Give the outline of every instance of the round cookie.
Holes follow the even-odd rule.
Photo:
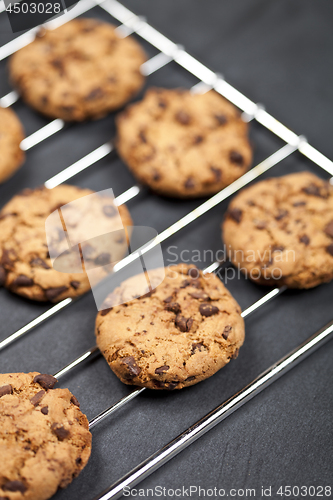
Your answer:
[[[22,164],[25,158],[24,154],[20,147],[20,143],[24,138],[24,134],[22,125],[16,114],[11,109],[0,107],[0,183],[2,183],[14,174]]]
[[[182,198],[197,197],[216,193],[234,181],[246,172],[251,164],[252,154],[247,134],[248,126],[241,118],[235,107],[212,90],[204,94],[194,94],[189,91],[177,89],[170,90],[154,88],[148,90],[143,100],[130,106],[116,118],[118,134],[117,146],[120,155],[140,182],[146,184],[160,194]]]
[[[91,118],[99,118],[120,107],[134,96],[144,84],[144,78],[140,71],[140,66],[146,59],[144,52],[136,41],[130,37],[122,38],[118,36],[113,25],[95,20],[82,18],[71,21],[52,31],[42,31],[32,43],[16,52],[10,59],[10,78],[28,104],[45,115],[62,119],[66,121],[79,121]]]
[[[259,182],[240,192],[230,203],[223,225],[223,239],[229,254],[230,260],[248,276],[259,284],[277,286],[286,285],[291,288],[310,288],[333,279],[333,186],[309,172],[301,172],[280,177],[272,178]]]
[[[80,411],[78,402],[68,389],[53,389],[56,379],[50,375],[34,372],[27,373],[0,374],[0,498],[8,500],[44,500],[50,498],[58,489],[67,487],[87,464],[91,451],[91,434],[86,416]]]
[[[64,205],[94,193],[90,190],[68,185],[61,185],[50,190],[43,187],[32,190],[27,189],[14,197],[0,212],[0,285],[4,285],[10,290],[29,299],[57,302],[68,297],[77,297],[91,289],[88,277],[82,266],[83,259],[85,270],[90,269],[89,279],[93,284],[106,276],[112,269],[112,265],[123,257],[126,250],[126,238],[120,239],[118,230],[126,226],[131,226],[132,222],[127,208],[123,205],[117,208],[111,204],[109,198],[104,198],[99,194],[85,203],[80,211],[72,209],[74,204],[64,207]],[[114,234],[117,241],[113,243],[112,254],[97,240],[86,238],[91,232],[92,227],[97,234]],[[56,218],[46,240],[45,224],[51,213],[55,214]],[[82,242],[80,252],[77,245],[70,245],[67,240]],[[107,239],[103,244],[107,247],[111,241]],[[54,255],[60,255],[59,260],[54,260]],[[66,231],[62,230],[65,223]],[[67,251],[71,247],[73,252]]]
[[[193,266],[182,264],[165,268],[166,275],[164,281],[154,289],[146,294],[148,288],[141,290],[142,296],[131,301],[133,294],[138,292],[138,283],[142,275],[137,276],[123,282],[112,294],[123,304],[99,311],[96,322],[96,332],[97,344],[113,372],[125,383],[156,389],[180,389],[197,383],[211,376],[238,355],[238,351],[244,340],[244,323],[239,306],[229,292],[214,274],[204,274]],[[150,274],[151,287],[153,287],[155,277]],[[111,297],[107,297],[105,305],[109,305]],[[162,270],[156,270],[156,280]]]

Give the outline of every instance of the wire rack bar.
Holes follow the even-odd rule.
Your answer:
[[[50,318],[54,316],[61,310],[65,308],[73,302],[73,299],[68,298],[55,305],[23,327],[18,330],[0,342],[0,351],[30,331],[37,326],[41,324]]]
[[[135,389],[92,419],[89,423],[89,428],[91,429],[110,415],[121,408],[122,408],[145,390],[147,388],[135,388]],[[93,346],[73,361],[53,375],[58,379],[67,374],[81,363],[97,353],[101,354],[97,346]],[[268,293],[252,305],[242,312],[241,317],[246,318],[247,317],[265,304],[269,302],[274,298],[285,291],[287,287],[280,287],[282,288],[277,288]],[[207,268],[203,272],[207,274]]]
[[[284,286],[282,287],[273,289],[241,313],[241,317],[245,318],[252,314],[258,309],[269,302],[282,293],[288,288]],[[74,360],[61,369],[61,370],[54,374],[54,377],[58,379],[59,378],[69,373],[73,369],[99,351],[97,346],[93,346],[78,357]],[[206,268],[202,273],[206,274],[210,272],[211,265]],[[215,268],[218,268],[220,264],[216,262],[214,264]]]
[[[112,144],[109,142],[104,144],[82,158],[60,172],[45,182],[44,184],[46,188],[51,189],[63,183],[69,179],[73,177],[109,154],[114,148]]]
[[[57,304],[53,306],[44,313],[39,316],[0,342],[0,351],[27,333],[47,320],[54,316],[60,311],[64,309],[75,301],[79,300],[82,296],[80,296],[74,299],[72,298],[67,298],[63,300]],[[115,202],[118,206],[129,201],[140,193],[140,189],[138,186],[134,186],[115,198]]]
[[[136,467],[112,485],[94,500],[104,500],[117,499],[121,497],[125,487],[129,488],[133,487],[143,480],[191,444],[229,416],[236,410],[242,406],[311,354],[325,343],[331,338],[333,331],[333,321],[332,321],[291,352],[270,367],[240,391],[210,412],[166,445]]]
[[[297,150],[296,146],[292,146],[287,144],[267,158],[262,162],[225,188],[165,230],[152,240],[151,244],[130,254],[119,262],[114,267],[114,272],[118,271],[172,236],[207,212],[239,190],[254,180]],[[31,322],[9,336],[0,343],[0,351],[16,340],[21,337],[46,320],[50,318],[60,310],[73,302],[73,299],[65,299],[41,315]],[[140,191],[139,186],[134,186],[115,199],[116,204],[120,205],[136,196]],[[51,179],[44,184],[48,186]]]
[[[142,38],[159,50],[167,55],[172,56],[176,63],[203,82],[210,86],[248,115],[253,117],[257,121],[288,144],[297,146],[300,152],[332,175],[333,175],[333,162],[327,158],[314,148],[305,146],[305,140],[299,142],[299,136],[285,126],[264,110],[262,106],[255,103],[228,83],[225,80],[196,59],[183,49],[163,35],[116,0],[106,0],[99,6],[106,11],[114,18],[125,25],[131,27],[135,26],[135,32]]]

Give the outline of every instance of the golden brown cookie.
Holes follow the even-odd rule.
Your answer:
[[[67,487],[87,464],[91,451],[91,434],[86,416],[80,411],[78,402],[68,389],[53,389],[56,379],[50,375],[32,372],[27,374],[23,373],[0,374],[0,498],[8,500],[44,500],[50,498],[58,489]]]
[[[144,79],[139,68],[146,58],[139,44],[131,37],[122,38],[118,36],[113,25],[95,20],[82,18],[71,21],[52,31],[41,32],[32,43],[21,49],[12,56],[9,67],[11,80],[27,103],[39,111],[51,117],[58,117],[68,121],[79,121],[91,118],[99,118],[120,107],[132,98],[143,85]]]
[[[161,194],[183,198],[203,196],[218,192],[244,174],[251,164],[252,154],[247,134],[248,126],[242,119],[234,106],[213,91],[202,94],[194,94],[186,90],[168,90],[155,88],[148,90],[143,100],[130,106],[117,118],[118,140],[118,151],[133,173],[139,180]]]
[[[218,278],[212,274],[204,274],[193,266],[182,264],[165,268],[166,276],[163,282],[150,292],[148,287],[142,287],[142,297],[132,300],[130,299],[138,294],[138,285],[143,275],[139,275],[124,282],[112,293],[122,304],[100,311],[96,321],[96,330],[97,344],[114,373],[126,384],[132,384],[153,389],[180,389],[197,383],[211,376],[238,355],[238,351],[244,340],[244,322],[241,316],[240,307]],[[152,289],[155,278],[150,275]],[[156,280],[157,279],[161,270],[156,270]],[[106,306],[110,301],[111,297],[107,297]]]
[[[0,184],[13,175],[22,164],[24,160],[25,156],[20,147],[20,143],[24,138],[24,134],[22,125],[16,114],[11,109],[0,107]]]
[[[127,249],[125,240],[114,242],[112,256],[109,250],[87,237],[91,232],[91,228],[102,234],[110,233],[110,226],[116,236],[121,228],[132,224],[128,210],[124,205],[119,207],[119,213],[115,206],[107,199],[97,197],[85,204],[80,212],[74,211],[72,206],[63,207],[64,205],[94,193],[90,190],[68,185],[61,185],[50,190],[43,187],[32,190],[28,189],[17,195],[0,211],[0,283],[15,293],[33,300],[57,302],[68,297],[75,297],[81,295],[90,289],[89,281],[86,273],[82,271],[81,255],[86,269],[94,268],[93,284],[106,276],[114,263],[121,259]],[[45,224],[51,213],[55,213],[56,219],[46,239]],[[51,261],[49,252],[56,255],[61,256],[55,262]],[[82,244],[80,249],[76,244],[70,245],[69,241],[75,243],[75,239]],[[67,251],[72,247],[73,252]],[[65,223],[65,232],[62,228]],[[108,239],[105,246],[109,245]],[[59,218],[59,208],[61,213]]]
[[[310,288],[333,279],[333,186],[309,172],[301,172],[280,177],[263,180],[240,192],[230,203],[223,225],[223,238],[233,263],[241,268],[246,276],[261,284],[276,286],[286,285],[292,288]]]

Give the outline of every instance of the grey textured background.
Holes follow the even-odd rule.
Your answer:
[[[333,159],[332,125],[333,83],[332,51],[333,45],[332,19],[333,4],[324,0],[178,0],[126,0],[125,4],[138,13],[145,14],[151,23],[213,69],[224,74],[227,80],[255,101],[265,103],[267,110],[296,132],[305,134],[311,144]],[[277,487],[288,485],[329,485],[332,478],[332,407],[333,343],[330,342],[300,365],[142,483],[140,487],[163,486],[173,488],[195,484],[203,487],[236,488],[256,488],[259,499],[261,486],[272,486],[275,499]],[[333,283],[306,291],[289,291],[246,320],[246,341],[238,358],[210,379],[184,391],[169,393],[156,393],[148,391],[94,430],[92,457],[87,467],[68,489],[57,493],[56,500],[91,499],[118,478],[246,384],[266,368],[332,319]],[[90,294],[9,348],[0,354],[0,372],[35,370],[53,373],[94,344],[93,328],[96,310]],[[114,135],[113,115],[97,122],[73,125],[29,152],[24,167],[9,181],[0,187],[1,206],[23,187],[37,186]],[[117,380],[101,357],[96,357],[63,379],[60,385],[70,388],[80,400],[82,409],[90,418],[130,391]],[[199,204],[199,201],[183,201],[161,198],[147,191],[128,204],[136,224],[148,224],[160,231]],[[223,203],[168,241],[180,249],[220,249],[220,223],[228,203]],[[94,189],[113,188],[116,195],[132,185],[134,180],[120,160],[113,156],[103,160],[74,179],[73,183]],[[46,306],[33,303],[0,290],[0,339],[5,337],[45,310]],[[148,79],[147,85],[174,86],[189,86],[197,82],[172,63]],[[255,164],[274,151],[283,144],[258,125],[251,124],[251,135],[255,148]],[[229,288],[244,309],[256,300],[266,291],[242,279],[231,283]],[[273,169],[270,174],[279,175],[308,168],[327,179],[327,175],[297,153]],[[28,135],[47,121],[20,102],[14,106],[23,122]],[[7,19],[0,15],[0,45],[12,39]],[[10,90],[5,61],[0,66],[0,96]],[[97,8],[87,14],[111,21],[107,14]],[[156,53],[144,44],[149,55]]]

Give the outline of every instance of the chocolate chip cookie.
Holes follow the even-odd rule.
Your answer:
[[[143,100],[130,106],[117,117],[118,141],[118,150],[120,155],[140,182],[145,183],[160,194],[183,198],[204,196],[215,193],[230,184],[246,172],[251,164],[252,154],[247,134],[248,126],[241,118],[235,107],[219,95],[213,91],[202,94],[194,94],[186,90],[169,90],[154,88],[148,90]]]
[[[23,152],[20,148],[20,144],[24,137],[23,128],[20,121],[12,109],[0,107],[0,183],[2,183],[14,174],[23,163],[25,156]]]
[[[29,105],[48,116],[61,118],[67,121],[79,121],[91,118],[99,118],[120,107],[134,96],[145,82],[139,67],[146,59],[144,52],[136,41],[130,37],[122,38],[118,36],[113,25],[95,20],[82,18],[71,21],[52,31],[42,31],[31,44],[21,49],[12,56],[9,67],[11,80]]]
[[[90,287],[107,275],[111,270],[115,262],[119,261],[127,250],[126,238],[122,236],[123,226],[131,226],[131,219],[126,206],[116,207],[109,198],[90,190],[68,185],[61,185],[51,190],[42,187],[32,190],[28,189],[17,195],[0,211],[0,283],[15,293],[33,300],[57,302],[65,298],[78,296],[88,291]]]
[[[235,265],[240,267],[247,277],[261,284],[276,286],[286,285],[292,288],[310,288],[333,279],[333,185],[308,172],[301,172],[280,177],[263,180],[240,192],[230,203],[223,225],[223,237],[225,245],[230,252],[230,258]]]
[[[150,278],[151,287],[142,287],[142,296],[133,300],[130,298],[138,295],[138,283],[142,278],[141,274],[122,283],[113,293],[117,300],[112,303],[123,303],[103,310],[98,313],[96,323],[96,332],[97,344],[114,373],[125,383],[156,389],[180,389],[197,383],[211,376],[238,355],[238,351],[244,340],[244,322],[241,316],[240,307],[218,278],[212,274],[205,275],[194,266],[182,264],[165,268],[166,275],[164,281],[154,289],[154,276]],[[159,276],[160,270],[156,270],[156,281],[160,283]],[[106,301],[106,306],[110,300],[110,296]]]
[[[67,389],[53,389],[56,379],[50,375],[33,372],[28,374],[22,373],[0,374],[0,498],[5,500],[44,500],[50,498],[58,489],[67,487],[87,464],[91,451],[91,436],[86,416],[80,411],[78,399]]]

